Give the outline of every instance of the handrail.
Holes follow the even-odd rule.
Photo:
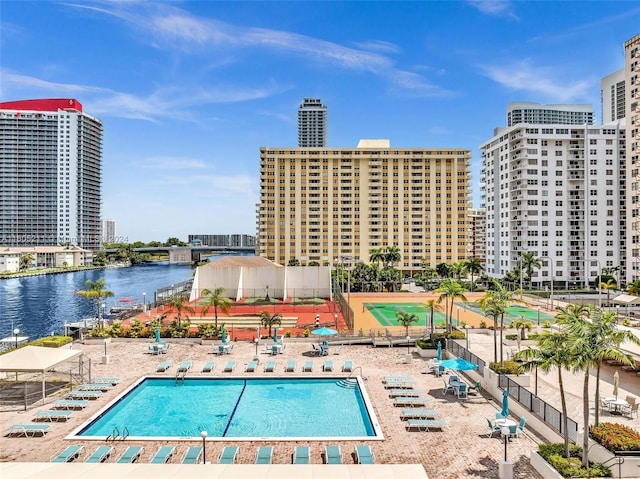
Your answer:
[[[120,435],[120,433],[118,428],[116,427],[118,426],[114,426],[112,433],[112,434],[107,437],[105,441],[110,441],[108,440],[115,441]]]
[[[121,440],[123,440],[124,441],[129,435],[128,427],[124,426]]]

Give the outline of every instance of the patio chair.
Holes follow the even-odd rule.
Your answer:
[[[352,361],[350,360],[345,360],[342,367],[342,372],[352,372]]]
[[[264,371],[267,372],[274,372],[276,367],[276,361],[272,360],[270,360],[265,364]]]
[[[493,423],[490,419],[486,418],[489,430],[488,437],[490,437],[497,433],[501,433],[501,428]]]
[[[600,413],[604,415],[606,413],[610,413],[611,411],[610,405],[609,402],[604,400],[604,398],[600,398],[599,403],[600,401]]]
[[[312,372],[313,368],[313,361],[309,360],[306,360],[302,368],[302,372]]]
[[[330,360],[325,360],[323,363],[323,371],[326,372],[333,372],[333,362]]]
[[[69,419],[73,413],[73,411],[65,410],[42,410],[36,412],[34,420],[38,420],[57,421],[65,421]]]
[[[223,370],[223,372],[233,372],[235,368],[236,364],[236,362],[232,360],[233,361],[228,361]]]
[[[285,372],[295,372],[296,366],[296,361],[294,360],[289,360],[286,364],[285,368]]]
[[[236,458],[238,450],[238,446],[227,446],[223,448],[218,460],[218,464],[231,464],[235,463]]]
[[[279,349],[278,345],[274,345],[276,344],[272,345],[272,349],[271,352],[274,356],[279,354]]]
[[[312,352],[317,355],[320,355],[322,351],[321,350],[319,347],[317,347],[315,343],[312,343]]]
[[[512,438],[513,438],[516,440],[518,440],[518,425],[513,425],[515,426],[508,426],[509,432],[509,439]]]
[[[482,390],[481,381],[475,381],[477,382],[473,385],[468,387],[468,393],[472,393],[476,394],[477,393],[481,393]]]
[[[310,446],[297,446],[294,450],[292,461],[293,464],[310,464]]]
[[[203,373],[207,373],[212,372],[215,366],[215,362],[213,361],[208,361],[203,365],[202,370]]]
[[[245,372],[255,372],[257,368],[258,364],[259,363],[255,360],[251,360],[246,366],[245,368]]]
[[[355,448],[356,459],[358,464],[374,464],[374,455],[369,445],[356,445]]]
[[[446,393],[450,391],[454,392],[455,390],[454,386],[443,379],[444,386],[442,390],[442,394],[448,394]]]
[[[101,463],[107,461],[110,457],[114,449],[114,446],[100,446],[84,461],[87,463]]]
[[[123,453],[116,461],[116,463],[124,464],[128,464],[133,463],[138,460],[140,456],[144,450],[144,447],[140,446],[129,446]]]
[[[339,445],[326,445],[325,450],[324,458],[326,464],[342,464],[342,455],[341,450]]]
[[[18,424],[9,426],[9,435],[22,435],[26,437],[34,437],[37,435],[44,436],[49,429],[49,425],[35,424]]]
[[[640,405],[640,403],[635,403],[635,402],[624,408],[623,409],[622,413],[630,418],[632,418],[632,417],[635,412],[636,417],[638,417],[638,409]]]
[[[188,448],[183,457],[181,463],[184,464],[198,464],[200,460],[202,453],[202,447],[198,446],[193,446]]]
[[[188,361],[183,361],[178,367],[178,368],[177,372],[181,372],[185,373],[189,371],[190,370],[192,366],[192,361],[190,360],[186,360]]]
[[[172,363],[172,361],[171,360],[167,360],[162,362],[156,367],[156,372],[164,372],[171,367]]]
[[[164,464],[169,462],[175,451],[175,446],[161,446],[157,451],[149,463],[154,464]]]
[[[466,383],[462,383],[458,385],[456,392],[458,399],[461,399],[463,396],[466,400],[467,398],[467,385]]]
[[[634,396],[628,395],[627,395],[625,399],[630,405],[632,405],[636,402],[636,398]]]
[[[254,463],[257,464],[271,464],[272,460],[273,452],[273,446],[260,446],[257,450]]]
[[[83,451],[85,446],[77,445],[70,445],[63,451],[58,454],[55,454],[51,457],[50,462],[59,463],[63,463],[72,461],[78,458]]]

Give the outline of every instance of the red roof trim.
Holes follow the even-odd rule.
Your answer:
[[[82,111],[83,109],[82,105],[77,99],[64,98],[66,99],[39,99],[23,100],[4,102],[0,102],[0,109],[5,110],[18,110],[41,111],[55,112],[59,110],[67,110]]]

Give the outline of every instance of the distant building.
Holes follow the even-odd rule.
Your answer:
[[[625,89],[625,70],[621,69],[605,77],[601,81],[601,96],[602,118],[602,123],[605,124],[624,118],[626,114]]]
[[[97,251],[101,241],[101,224],[102,146],[103,126],[99,120],[85,113],[80,102],[74,99],[36,99],[0,103],[0,245],[26,247],[71,244]]]
[[[404,271],[419,270],[425,262],[433,266],[443,262],[459,261],[467,256],[467,211],[470,205],[469,172],[470,151],[462,148],[419,148],[391,147],[389,140],[361,140],[357,147],[343,148],[260,147],[261,194],[258,210],[259,255],[284,265],[296,259],[300,265],[318,264],[322,266],[347,262],[354,265],[361,261],[368,263],[372,250],[398,246],[402,258],[395,266]]]
[[[591,105],[585,104],[555,104],[547,105],[531,102],[513,102],[508,104],[507,109],[507,126],[510,127],[519,124],[552,124],[575,125],[594,124],[595,120],[595,114]]]
[[[228,247],[256,247],[256,237],[251,235],[243,234],[220,234],[216,235],[208,234],[190,234],[188,237],[188,244],[195,246]]]
[[[628,237],[629,241],[628,246],[627,269],[629,273],[626,278],[627,284],[640,278],[640,219],[640,185],[638,181],[640,177],[640,33],[625,42],[625,96],[626,110],[625,119],[627,128],[626,145],[627,168],[629,172],[627,179],[628,189],[627,199],[628,217],[627,222],[630,233]]]
[[[325,147],[327,140],[327,107],[322,104],[321,99],[305,98],[299,108],[298,113],[298,146],[302,148],[307,147]]]
[[[72,246],[52,246],[48,247],[22,247],[0,248],[0,272],[15,272],[19,271],[20,259],[23,255],[27,254],[31,255],[32,261],[28,268],[58,268],[84,266],[90,264],[93,256],[91,251]]]
[[[116,220],[106,219],[102,221],[102,243],[116,243]]]
[[[486,256],[486,210],[479,208],[481,209],[470,209],[468,212],[467,257],[478,259],[480,263],[484,264]]]

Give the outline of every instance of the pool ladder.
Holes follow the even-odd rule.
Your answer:
[[[128,437],[129,433],[127,427],[123,427],[122,435],[120,435],[120,431],[119,431],[118,427],[114,427],[114,428],[111,435],[109,435],[106,439],[107,443],[109,441],[124,440]]]
[[[349,389],[355,389],[357,384],[357,380],[355,375],[356,371],[360,370],[360,374],[363,375],[362,367],[358,366],[352,370],[351,374],[346,378],[340,380],[336,383],[341,387]]]
[[[187,372],[186,370],[180,370],[176,372],[175,382],[176,386],[179,382],[185,383],[184,382]]]

